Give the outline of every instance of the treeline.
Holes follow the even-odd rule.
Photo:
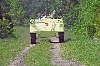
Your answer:
[[[72,32],[75,33],[73,34],[77,36],[77,39],[83,38],[85,39],[89,38],[92,39],[96,37],[96,38],[100,38],[100,1],[98,0],[54,0],[53,4],[51,5],[52,7],[52,11],[54,8],[59,15],[59,13],[61,14],[65,24],[65,28],[68,29],[72,30]]]
[[[2,25],[6,25],[2,28],[2,31],[0,28],[0,37],[3,35],[1,34],[8,35],[10,31],[10,33],[13,33],[13,31],[10,24],[14,24],[12,26],[14,25],[27,26],[29,25],[29,19],[34,17],[39,13],[50,13],[55,10],[56,12],[55,16],[59,15],[63,18],[65,25],[66,30],[67,28],[71,29],[74,33],[78,35],[82,35],[84,37],[89,37],[93,38],[94,34],[99,35],[100,19],[100,1],[98,0],[0,0],[0,17],[1,21],[0,22],[0,27],[2,23]],[[7,25],[8,26],[11,28],[8,30]],[[8,17],[9,15],[9,19],[7,19]],[[8,33],[7,33],[7,29],[8,31]],[[8,20],[11,19],[10,21]],[[8,34],[3,34],[6,33]],[[79,36],[78,38],[80,38]]]
[[[29,26],[29,22],[30,18],[33,18],[35,14],[39,13],[43,13],[43,12],[47,11],[47,6],[43,4],[47,4],[48,6],[47,1],[41,0],[0,0],[0,38],[3,38],[8,37],[14,35],[13,28],[15,26]]]
[[[82,1],[84,0],[79,0],[79,5],[75,6],[77,5],[71,6],[73,7],[71,12],[67,15],[69,18],[70,13],[73,13],[70,15],[74,15],[75,16],[76,15],[77,16],[77,20],[75,20],[75,22],[73,26],[72,25],[72,30],[75,34],[75,36],[76,34],[78,39],[82,38],[87,39],[87,38],[94,39],[96,36],[96,38],[100,38],[100,32],[99,34],[100,30],[99,32],[100,28],[100,4],[99,6],[100,2],[99,0],[86,0]]]

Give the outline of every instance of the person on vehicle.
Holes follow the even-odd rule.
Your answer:
[[[46,15],[44,15],[43,18],[46,18]]]
[[[38,13],[38,19],[41,19],[42,18],[40,13]]]

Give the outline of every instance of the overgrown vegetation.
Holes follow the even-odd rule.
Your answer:
[[[79,38],[92,38],[93,40],[94,36],[96,36],[99,30],[98,31],[99,27],[99,21],[100,23],[99,18],[99,16],[100,12],[99,14],[100,9],[100,5],[98,4],[100,4],[99,0],[94,0],[96,1],[92,0],[85,1],[81,0],[74,0],[76,1],[72,0],[65,1],[63,0],[58,0],[54,1],[51,1],[56,4],[53,4],[51,10],[56,10],[56,14],[61,14],[63,17],[65,25],[66,28],[64,29],[70,29],[72,30],[74,34],[79,35],[81,35],[76,37]],[[54,7],[57,6],[59,7]]]
[[[97,0],[96,1],[92,0],[87,0],[89,1],[80,1],[80,5],[79,6],[81,9],[79,13],[78,14],[78,20],[77,20],[75,25],[73,29],[73,27],[72,25],[73,30],[72,28],[73,32],[76,32],[74,33],[79,35],[80,33],[81,38],[83,36],[85,38],[89,38],[87,37],[92,38],[93,38],[95,33],[99,31],[95,28],[98,28],[100,26],[98,25],[97,27],[97,21],[95,20],[96,18],[96,14],[97,12],[95,11],[98,11],[99,6],[100,8],[99,4],[100,2]],[[99,15],[99,12],[98,13]]]
[[[75,12],[74,11],[79,14],[77,14],[77,19],[74,23],[74,25],[71,25],[70,29],[66,32],[67,36],[66,37],[70,36],[68,37],[72,39],[70,40],[66,43],[62,45],[61,46],[61,47],[63,54],[62,53],[63,58],[69,59],[70,60],[74,60],[79,62],[87,66],[99,66],[100,64],[100,60],[99,53],[100,47],[98,46],[100,46],[99,42],[100,42],[99,38],[100,40],[99,34],[100,36],[99,32],[100,24],[99,25],[100,21],[99,22],[100,17],[97,15],[100,15],[100,10],[99,12],[100,4],[99,6],[100,2],[99,0],[89,0],[87,1],[79,0],[79,4],[78,7],[74,6],[71,7],[73,7],[73,11],[71,12]],[[69,15],[65,15],[69,17],[70,14],[67,14]],[[76,11],[78,9],[79,7],[79,11]],[[72,14],[70,15],[72,15],[76,14],[74,13]],[[67,19],[69,18],[64,17]],[[73,33],[72,34],[72,35],[69,34]],[[76,39],[73,39],[74,38]]]
[[[29,33],[28,35],[29,31],[29,29],[28,31],[29,27],[25,28],[27,27],[15,27],[14,29],[16,30],[15,33],[17,37],[18,38],[12,38],[14,39],[10,38],[7,38],[0,40],[0,66],[7,66],[10,62],[10,61],[16,57],[25,47],[30,45],[29,38]]]
[[[70,60],[72,60],[80,63],[86,66],[99,66],[100,64],[100,51],[99,53],[100,47],[99,48],[100,44],[100,40],[95,39],[95,40],[86,39],[82,38],[77,40],[75,37],[76,37],[74,33],[73,35],[70,31],[71,30],[67,30],[66,36],[68,37],[65,39],[71,38],[71,40],[67,40],[69,41],[63,44],[61,44],[60,49],[61,47],[62,55],[63,59]]]
[[[11,23],[8,19],[4,18],[0,20],[0,39],[2,39],[6,37],[14,37],[13,28],[13,26],[12,21]]]

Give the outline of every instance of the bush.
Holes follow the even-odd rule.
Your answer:
[[[3,17],[3,19],[0,19],[0,37],[1,39],[9,37],[13,35],[13,28],[12,23],[11,23],[6,19]]]
[[[94,25],[90,25],[87,27],[88,29],[87,33],[88,31],[88,36],[93,39],[94,36],[96,32],[96,27]]]
[[[77,12],[78,12],[78,17],[74,24],[74,26],[72,26],[72,29],[76,36],[77,33],[77,37],[78,36],[82,38],[83,35],[83,38],[92,38],[93,40],[93,37],[95,34],[96,33],[100,30],[98,30],[100,26],[99,22],[100,24],[99,17],[100,19],[99,15],[96,14],[100,14],[99,10],[100,8],[99,4],[100,4],[99,0],[93,1],[95,0],[82,1],[84,0],[79,0],[80,3],[78,7],[77,7],[72,11]],[[79,11],[74,10],[76,9],[79,8]]]

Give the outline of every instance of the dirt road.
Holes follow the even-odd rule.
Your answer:
[[[52,55],[51,60],[52,66],[56,66],[54,65],[59,66],[86,66],[84,65],[83,65],[75,61],[70,60],[72,61],[68,60],[61,59],[63,58],[61,56],[60,43],[51,43],[52,45],[52,47],[50,51],[51,51]],[[25,58],[26,52],[27,54],[29,50],[34,46],[36,45],[30,45],[30,46],[25,48],[16,58],[12,60],[10,64],[7,66],[27,66],[23,64],[25,63],[23,62],[24,60],[24,56]],[[58,38],[51,38],[52,40],[50,41],[58,42],[59,41]]]
[[[24,63],[24,58],[26,54],[26,52],[27,54],[29,50],[34,46],[36,45],[30,45],[30,46],[25,48],[19,55],[12,60],[8,66],[26,66]]]
[[[52,55],[51,62],[53,66],[57,65],[58,66],[86,66],[84,65],[83,65],[75,61],[66,60],[62,59],[61,55],[60,44],[61,43],[52,43],[52,46],[51,51]],[[56,37],[55,39],[51,40],[55,42],[56,40],[56,42],[59,41]]]

